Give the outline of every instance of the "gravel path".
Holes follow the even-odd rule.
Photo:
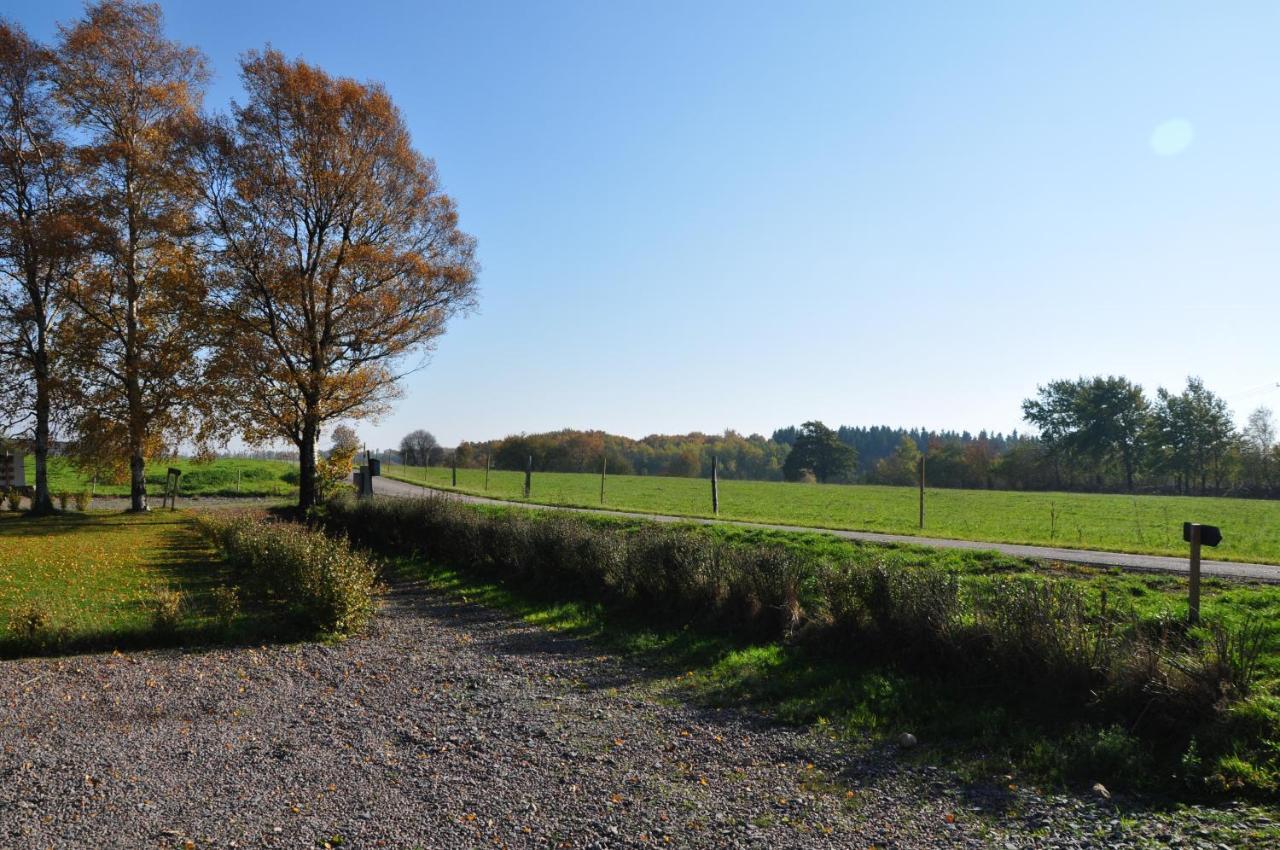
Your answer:
[[[840,744],[748,714],[705,710],[654,698],[646,670],[578,639],[548,633],[488,610],[401,587],[387,598],[369,636],[334,646],[304,645],[100,655],[0,662],[0,848],[373,847],[1018,848],[1022,847],[1225,846],[1195,833],[1198,821],[1175,825],[1150,815],[1122,821],[1113,806],[1091,799],[1039,796],[1025,789],[965,787],[940,769],[905,763],[893,748]]]
[[[931,547],[1000,552],[1008,556],[1114,568],[1136,572],[1189,573],[1189,564],[1187,558],[966,540],[741,521],[640,513],[500,500],[432,488],[378,475],[374,480],[375,495],[402,498],[418,498],[434,495],[444,495],[471,503],[522,507],[532,509],[557,510],[638,518],[661,522],[690,522],[702,524],[721,524],[781,531],[825,534],[858,541],[886,544],[906,544]],[[1280,583],[1280,566],[1254,563],[1202,560],[1202,573],[1207,576],[1257,582]]]

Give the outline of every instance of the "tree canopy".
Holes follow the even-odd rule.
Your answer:
[[[205,207],[220,272],[214,298],[220,336],[211,370],[238,400],[238,429],[249,439],[287,438],[300,449],[300,504],[307,507],[315,501],[315,444],[320,429],[327,421],[377,416],[396,395],[402,357],[427,352],[452,317],[475,304],[474,240],[460,230],[453,200],[440,190],[434,165],[414,149],[402,117],[380,85],[331,76],[314,66],[269,50],[247,54],[241,65],[248,102],[234,109],[234,119],[209,126],[203,144],[206,170]]]

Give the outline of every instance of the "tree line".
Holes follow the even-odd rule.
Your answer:
[[[513,435],[493,441],[461,441],[454,450],[440,447],[427,431],[414,431],[401,441],[399,456],[411,465],[448,465],[456,461],[462,467],[483,467],[487,461],[495,469],[524,470],[531,457],[535,471],[598,473],[604,460],[610,474],[709,477],[713,457],[718,458],[720,476],[732,479],[783,480],[782,466],[789,447],[755,434],[745,437],[731,430],[715,436],[696,432],[683,435],[652,435],[639,439],[593,431],[564,430],[554,432]]]
[[[1152,398],[1138,385],[1122,377],[1098,376],[1054,381],[1042,386],[1021,407],[1035,433],[998,433],[853,426],[828,427],[818,420],[778,429],[769,438],[727,431],[723,434],[652,435],[638,440],[597,431],[564,430],[481,442],[462,442],[454,451],[441,447],[424,431],[402,441],[401,454],[408,463],[482,466],[487,462],[497,469],[523,470],[530,457],[536,471],[599,472],[604,458],[610,473],[709,477],[713,457],[718,459],[720,475],[726,478],[902,485],[916,484],[923,457],[928,486],[949,488],[1215,494],[1263,497],[1280,497],[1280,448],[1272,411],[1259,406],[1237,430],[1226,402],[1193,377],[1179,393],[1160,387]]]
[[[284,438],[299,450],[301,506],[316,500],[316,442],[330,423],[378,415],[396,395],[409,356],[427,352],[452,318],[475,303],[474,240],[459,229],[454,201],[441,191],[434,165],[414,148],[402,116],[380,84],[344,79],[270,49],[245,53],[239,67],[246,99],[217,114],[202,110],[209,65],[200,50],[167,38],[158,5],[104,0],[88,4],[81,18],[60,25],[53,44],[38,43],[14,22],[0,18],[0,399],[0,431],[25,436],[35,457],[35,512],[51,511],[46,464],[55,429],[64,434],[72,456],[81,467],[130,479],[132,510],[146,509],[145,462],[190,441],[205,448],[238,436],[253,445]]]
[[[1280,449],[1272,411],[1262,406],[1251,412],[1242,428],[1237,428],[1227,403],[1193,376],[1179,392],[1160,387],[1151,398],[1139,384],[1115,375],[1056,380],[1042,386],[1022,404],[1023,419],[1036,429],[1036,434],[976,434],[883,428],[838,428],[831,436],[857,452],[858,466],[843,474],[843,480],[904,485],[918,481],[920,457],[925,457],[928,486],[945,487],[1231,495],[1265,497],[1280,496]],[[793,444],[801,431],[791,428],[775,431],[774,439]]]

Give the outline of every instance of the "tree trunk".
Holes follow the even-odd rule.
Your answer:
[[[49,420],[50,416],[49,383],[46,354],[41,351],[37,353],[35,374],[36,392],[36,418],[34,448],[35,488],[31,512],[36,515],[44,515],[54,512],[49,490],[47,461],[49,448]]]
[[[36,417],[34,447],[35,487],[31,511],[35,515],[45,515],[53,512],[53,506],[49,491],[47,462],[49,445],[50,394],[49,390],[50,380],[48,360],[45,307],[44,302],[37,297],[35,301],[37,326],[36,331],[36,348],[33,366],[36,395],[35,413]],[[39,288],[34,288],[33,293],[39,297]]]
[[[141,397],[141,384],[136,355],[131,353],[126,358],[125,382],[128,405],[128,431],[130,462],[130,512],[142,512],[148,510],[145,473],[145,448],[146,426]]]
[[[313,507],[316,503],[316,487],[317,481],[315,451],[318,428],[318,424],[309,416],[304,419],[302,438],[299,444],[300,455],[299,498],[299,508],[305,510]]]

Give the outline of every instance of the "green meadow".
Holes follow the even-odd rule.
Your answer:
[[[821,528],[857,530],[992,542],[1057,546],[1145,554],[1186,555],[1181,531],[1184,520],[1221,526],[1225,541],[1205,555],[1214,559],[1280,564],[1280,501],[1223,498],[941,489],[926,489],[926,522],[923,531],[918,526],[919,495],[916,488],[864,485],[832,485],[732,480],[719,482],[720,518]],[[576,506],[694,517],[712,517],[710,483],[707,479],[648,476],[608,476],[602,506],[599,475],[534,472],[530,501],[542,504]],[[490,470],[486,487],[484,469],[458,469],[458,491],[507,500],[523,499],[524,472]],[[451,490],[451,469],[383,465],[384,476]]]
[[[225,458],[203,463],[188,459],[158,460],[148,464],[146,471],[148,492],[158,496],[163,491],[168,468],[181,469],[180,496],[259,497],[295,497],[297,490],[297,464],[284,461]],[[50,490],[55,495],[62,492],[71,494],[92,490],[96,496],[128,496],[129,483],[96,481],[79,470],[64,457],[52,457],[49,464]],[[34,485],[34,460],[29,454],[24,460],[27,485]]]

